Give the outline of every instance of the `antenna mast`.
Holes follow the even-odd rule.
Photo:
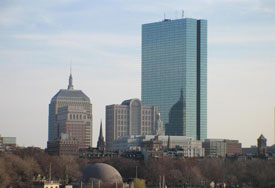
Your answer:
[[[184,18],[184,10],[182,10],[182,18]]]

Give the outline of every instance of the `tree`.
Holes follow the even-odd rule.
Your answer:
[[[134,184],[134,188],[146,188],[145,180],[144,179],[134,178],[133,182]]]

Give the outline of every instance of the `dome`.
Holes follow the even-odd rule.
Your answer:
[[[94,163],[85,168],[83,172],[83,179],[86,183],[87,182],[90,180],[100,180],[101,182],[101,183],[110,185],[115,184],[121,184],[123,183],[122,178],[119,172],[113,167],[107,164],[103,163]]]

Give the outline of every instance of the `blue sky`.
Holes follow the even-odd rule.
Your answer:
[[[121,103],[124,99],[140,97],[141,89],[141,24],[159,21],[163,19],[165,12],[166,18],[180,18],[183,8],[185,17],[208,19],[208,138],[222,138],[239,139],[244,146],[255,145],[258,137],[262,133],[267,137],[269,145],[274,144],[275,66],[275,1],[268,0],[157,0],[146,1],[142,0],[105,0],[101,1],[75,0],[50,0],[46,1],[38,0],[0,0],[0,83],[1,87],[0,98],[0,133],[4,136],[16,136],[19,145],[27,146],[31,145],[45,147],[48,133],[48,105],[52,96],[60,89],[67,87],[70,63],[72,60],[74,83],[76,89],[82,89],[90,98],[93,104],[94,116],[94,145],[98,135],[100,119],[105,119],[105,105]]]

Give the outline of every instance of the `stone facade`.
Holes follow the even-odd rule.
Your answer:
[[[110,105],[106,106],[106,140],[107,150],[113,150],[113,142],[119,138],[123,136],[140,135],[164,135],[164,130],[158,109],[156,106],[143,106],[139,99],[132,99],[123,101],[121,105]]]
[[[76,138],[80,143],[80,147],[92,147],[92,128],[93,126],[92,105],[89,98],[80,90],[75,90],[73,86],[72,75],[70,75],[68,89],[62,89],[51,99],[51,103],[49,105],[49,124],[48,141],[58,140],[61,133],[65,133],[72,137]]]
[[[71,156],[78,156],[79,154],[79,142],[75,139],[71,139],[66,135],[62,134],[61,138],[58,140],[48,141],[47,144],[47,153],[50,155],[66,156],[70,155]]]

